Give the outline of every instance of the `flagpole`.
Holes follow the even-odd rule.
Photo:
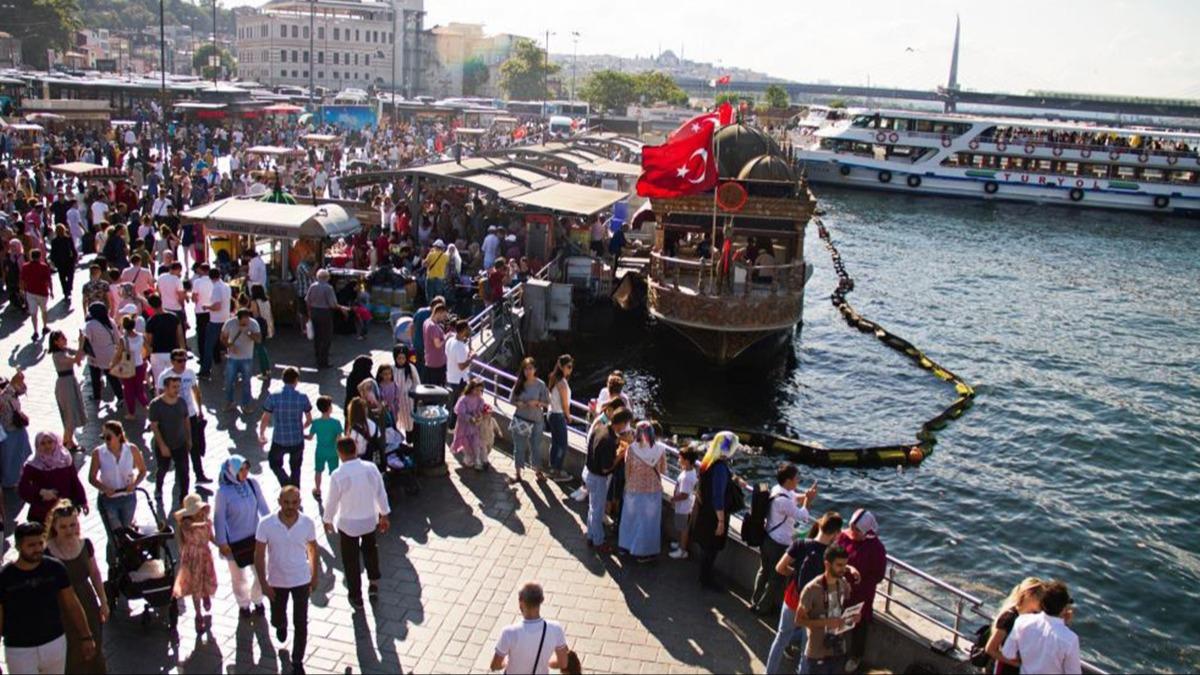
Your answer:
[[[717,248],[717,198],[720,185],[719,142],[719,127],[714,133],[714,163],[716,167],[717,175],[717,183],[714,189],[714,193],[712,207],[712,232],[710,242],[710,253],[713,262],[712,267],[713,271],[712,278],[718,280],[714,290],[718,296],[720,291],[717,273],[719,269],[718,262],[718,258],[716,254]],[[716,107],[716,112],[718,116],[718,126],[720,123],[720,104],[718,103]]]

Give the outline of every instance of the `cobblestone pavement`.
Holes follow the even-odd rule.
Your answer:
[[[546,616],[564,623],[568,639],[589,672],[762,672],[773,628],[751,614],[740,597],[699,591],[694,562],[667,560],[648,565],[591,555],[582,534],[583,506],[566,499],[562,487],[551,483],[508,486],[500,473],[460,472],[454,464],[449,477],[422,479],[418,497],[392,491],[392,528],[381,540],[381,598],[356,615],[346,601],[337,544],[319,533],[321,581],[310,608],[308,672],[486,672],[500,628],[519,619],[515,591],[527,580],[539,580],[547,591]],[[110,672],[277,672],[289,661],[264,620],[240,622],[224,563],[217,561],[220,588],[214,603],[212,639],[196,639],[190,606],[179,622],[180,641],[173,645],[160,622],[142,626],[140,602],[132,603],[132,618],[118,608],[103,635]],[[22,402],[32,421],[30,431],[62,431],[52,391],[55,375],[43,343],[31,342],[28,320],[6,306],[0,318],[0,374],[9,375],[17,366],[26,370],[30,392]],[[385,328],[373,327],[367,343],[337,335],[332,356],[341,369],[314,371],[311,346],[295,328],[283,327],[268,345],[277,373],[288,364],[301,367],[303,392],[342,400],[344,379],[352,359],[369,348],[381,362],[391,344]],[[215,478],[222,461],[233,449],[251,459],[270,500],[277,487],[255,433],[258,417],[224,413],[220,380],[202,384],[208,416],[206,473]],[[77,288],[74,305],[53,304],[50,327],[64,330],[73,342],[82,322]],[[100,421],[123,418],[108,397],[77,439],[87,449],[98,445]],[[311,455],[304,461],[304,511],[316,519],[322,508],[311,496]],[[143,412],[136,421],[124,421],[129,436],[144,449],[149,435]],[[24,508],[12,490],[4,492],[9,530]],[[106,537],[94,509],[84,522],[86,535],[99,544]],[[492,457],[498,471],[512,473],[507,456]],[[139,520],[149,517],[150,504],[139,503]],[[97,411],[85,381],[85,400],[91,412]],[[146,453],[152,479],[154,467],[152,453]],[[76,275],[80,286],[88,275]]]

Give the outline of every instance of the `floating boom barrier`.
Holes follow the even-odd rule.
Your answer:
[[[847,274],[841,256],[822,221],[816,219],[818,233],[830,254],[839,280],[837,288],[830,296],[831,301],[849,325],[864,333],[871,333],[884,344],[910,359],[914,364],[954,387],[957,398],[937,415],[923,422],[916,434],[916,443],[902,443],[870,447],[844,448],[827,448],[767,433],[690,424],[664,424],[664,431],[686,438],[697,438],[723,430],[735,431],[742,443],[772,453],[784,454],[801,463],[821,467],[864,468],[918,465],[931,453],[936,442],[935,433],[960,416],[973,405],[975,391],[968,383],[924,354],[920,349],[876,323],[858,314],[846,300],[846,295],[854,290],[854,280]]]

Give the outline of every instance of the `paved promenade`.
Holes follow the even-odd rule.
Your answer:
[[[550,483],[509,487],[500,473],[459,472],[453,462],[450,477],[423,480],[417,497],[392,491],[392,528],[381,540],[381,601],[356,615],[347,603],[337,545],[319,532],[321,580],[310,611],[310,641],[305,661],[308,672],[486,672],[500,628],[519,619],[515,592],[524,581],[539,580],[546,589],[545,615],[562,623],[587,672],[761,672],[774,628],[751,614],[740,597],[700,591],[694,562],[669,560],[647,565],[591,555],[582,534],[583,506],[565,499],[563,487]],[[110,672],[277,672],[289,661],[265,620],[240,621],[223,562],[218,560],[219,591],[214,600],[213,638],[196,639],[190,605],[179,621],[179,643],[173,646],[162,624],[141,625],[140,602],[133,603],[133,618],[117,607],[103,637]],[[26,369],[30,392],[22,402],[32,421],[30,431],[62,431],[52,392],[55,374],[42,344],[30,342],[30,326],[20,313],[5,308],[0,318],[0,374],[9,375],[18,367]],[[350,360],[369,348],[380,363],[390,359],[388,330],[374,326],[367,342],[337,336],[332,360],[342,368],[316,372],[310,345],[295,328],[282,327],[268,346],[278,374],[287,364],[301,367],[303,391],[312,398],[325,393],[340,403]],[[206,472],[215,479],[220,464],[232,449],[248,457],[271,502],[278,487],[255,436],[258,417],[224,414],[219,379],[202,384],[209,421]],[[82,322],[77,289],[72,311],[61,303],[51,306],[52,328],[64,330],[73,342]],[[89,448],[99,444],[99,422],[123,416],[107,398],[77,441]],[[311,454],[304,460],[304,511],[317,519],[321,507],[311,496]],[[149,436],[143,413],[136,422],[124,422],[129,436],[145,450]],[[85,520],[86,535],[99,544],[106,537],[94,509]],[[12,491],[5,491],[9,530],[24,508]],[[508,457],[492,456],[497,470],[512,473]],[[97,411],[82,373],[88,410]],[[139,503],[139,521],[149,517],[149,504]],[[151,482],[155,465],[150,452],[147,456]]]

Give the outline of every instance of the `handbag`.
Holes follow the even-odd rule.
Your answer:
[[[132,354],[127,339],[122,339],[122,351],[119,356],[110,367],[110,374],[122,380],[136,376],[136,368],[133,363]]]
[[[19,410],[14,410],[11,417],[13,426],[16,428],[26,428],[29,424],[29,419],[26,414]]]
[[[256,547],[256,537],[253,535],[229,544],[235,564],[240,568],[245,568],[253,565]]]

